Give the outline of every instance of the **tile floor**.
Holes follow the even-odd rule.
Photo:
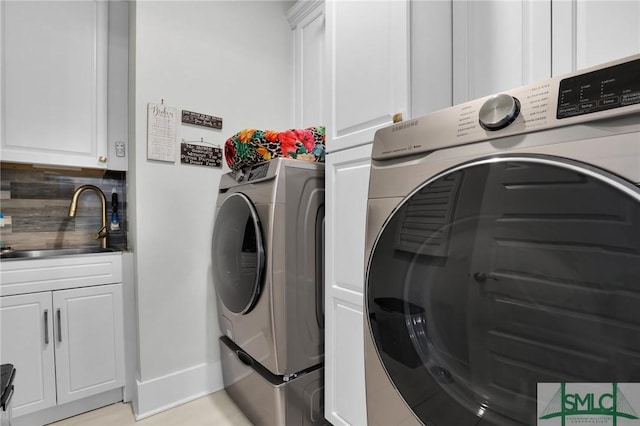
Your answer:
[[[187,426],[252,426],[249,421],[226,393],[222,390],[174,408],[136,422],[133,413],[131,404],[117,403],[51,424],[59,426]]]

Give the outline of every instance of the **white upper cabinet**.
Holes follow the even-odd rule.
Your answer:
[[[411,3],[410,12],[410,44],[411,70],[410,74],[411,100],[411,118],[419,117],[431,112],[437,111],[452,106],[452,3],[445,1],[413,1]]]
[[[329,153],[371,142],[376,129],[391,124],[394,114],[402,113],[405,119],[409,116],[409,2],[404,0],[384,1],[352,1],[330,0],[326,2],[326,63],[324,119],[327,127],[327,149]]]
[[[3,47],[1,57],[2,86],[1,135],[2,160],[26,163],[36,163],[80,167],[107,168],[107,114],[108,2],[100,1],[5,1],[0,4],[1,32]]]
[[[551,77],[551,1],[527,0],[504,1],[496,0],[481,1],[465,0],[452,1],[453,16],[453,103],[457,104]]]
[[[485,1],[455,0],[450,3],[452,8],[453,36],[453,103],[456,104],[602,63],[640,52],[640,0],[519,0],[511,1],[491,0]]]
[[[567,73],[634,54],[640,53],[640,0],[612,0],[604,1],[582,0],[554,0],[552,4],[553,28],[553,76]]]
[[[310,1],[297,1],[287,14],[287,18],[294,33],[295,47],[295,128],[304,128],[325,125],[323,117],[323,88],[322,88],[325,47],[324,40],[325,34],[324,1],[308,0]]]

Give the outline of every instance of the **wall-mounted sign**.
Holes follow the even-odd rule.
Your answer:
[[[170,162],[175,162],[175,145],[177,110],[174,108],[166,106],[163,101],[160,105],[152,103],[148,103],[147,148],[147,159]]]
[[[189,111],[185,110],[182,110],[182,123],[191,124],[206,127],[218,129],[222,129],[222,118],[199,113]]]
[[[222,151],[220,147],[201,145],[185,142],[181,142],[181,164],[200,165],[210,167],[222,167]]]

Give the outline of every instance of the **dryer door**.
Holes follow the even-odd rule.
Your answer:
[[[464,164],[433,178],[407,197],[386,221],[375,242],[368,265],[366,299],[371,335],[386,374],[416,416],[425,424],[537,424],[536,387],[541,382],[640,382],[640,188],[611,174],[580,163],[554,157],[525,155],[480,160]]]
[[[214,284],[221,301],[230,311],[239,314],[246,314],[253,308],[260,295],[263,279],[263,271],[265,263],[265,254],[260,223],[256,210],[248,197],[241,193],[233,193],[225,200],[218,211],[214,226],[212,244],[212,263]]]

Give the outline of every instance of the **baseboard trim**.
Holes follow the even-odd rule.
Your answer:
[[[94,395],[64,404],[55,406],[28,414],[12,419],[11,426],[24,426],[43,425],[51,423],[109,405],[123,401],[123,388],[118,388],[113,390]]]
[[[221,366],[221,361],[206,363],[143,382],[136,380],[138,401],[137,408],[134,413],[136,421],[146,418],[220,390],[224,388]]]

